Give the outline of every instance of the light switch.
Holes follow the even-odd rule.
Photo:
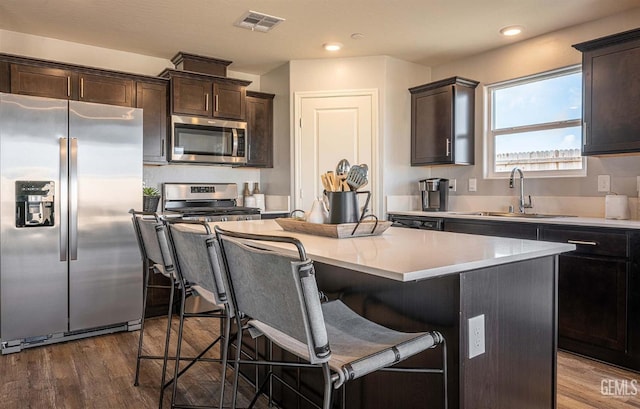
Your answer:
[[[598,175],[598,192],[609,192],[610,190],[610,175]]]
[[[475,178],[470,178],[469,181],[468,186],[468,190],[471,192],[475,192],[477,189],[477,179]]]

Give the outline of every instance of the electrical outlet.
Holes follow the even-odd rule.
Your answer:
[[[610,190],[610,175],[598,175],[598,192],[609,192]]]
[[[469,192],[476,192],[477,190],[477,179],[475,178],[470,178],[469,181],[468,188]]]
[[[449,190],[455,192],[456,192],[456,179],[450,179],[449,182]]]
[[[484,314],[468,319],[468,358],[470,359],[485,353],[485,318]]]

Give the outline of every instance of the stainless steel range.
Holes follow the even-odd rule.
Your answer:
[[[180,214],[184,220],[219,221],[255,220],[261,218],[259,208],[237,206],[238,189],[236,183],[201,183],[195,184],[173,183],[164,183],[163,188],[163,212],[168,215],[172,213]]]

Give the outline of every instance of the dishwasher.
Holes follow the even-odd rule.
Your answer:
[[[418,229],[444,231],[444,219],[426,216],[412,215],[387,214],[387,220],[392,222],[392,227],[398,227]]]

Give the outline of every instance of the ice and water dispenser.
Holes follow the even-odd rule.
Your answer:
[[[50,226],[54,226],[54,201],[55,185],[53,181],[16,181],[15,188],[16,220],[16,227],[29,227]]]
[[[448,207],[449,181],[448,179],[438,178],[430,178],[428,179],[424,179],[419,181],[422,203],[422,211],[447,211]]]

